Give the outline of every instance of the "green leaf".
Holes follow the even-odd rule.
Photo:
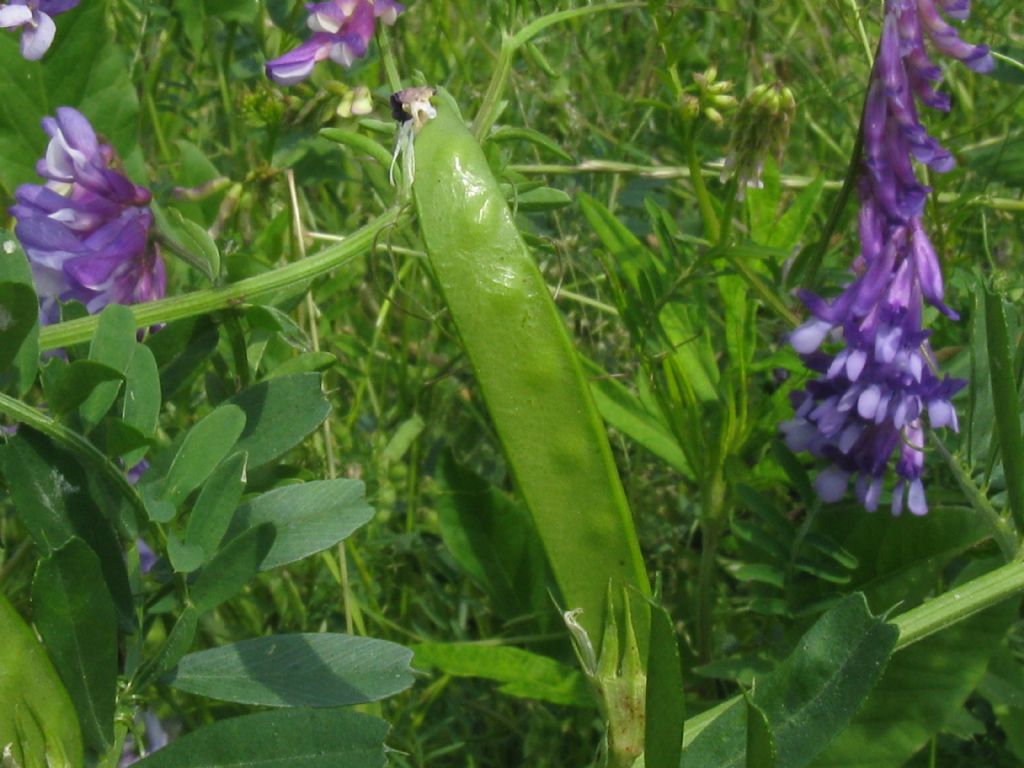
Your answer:
[[[517,193],[512,193],[509,197],[509,203],[517,212],[540,212],[556,210],[572,205],[572,199],[564,190],[547,187],[540,187]]]
[[[161,401],[161,393],[159,371],[153,354],[149,348],[143,345],[137,345],[128,368],[125,373],[126,379],[124,401],[122,416],[124,422],[138,430],[146,436],[152,436],[158,423]]]
[[[228,535],[229,540],[269,524],[275,533],[273,544],[260,561],[259,570],[267,570],[299,560],[333,546],[346,538],[372,518],[374,510],[365,502],[363,482],[347,479],[336,479],[310,482],[278,488],[257,497],[236,510]]]
[[[341,768],[383,768],[386,762],[384,740],[388,730],[387,722],[370,716],[345,710],[288,709],[260,713],[219,721],[178,739],[136,764],[140,768]]]
[[[0,592],[0,746],[0,750],[11,744],[11,757],[23,768],[81,768],[83,748],[75,709],[54,668],[31,628],[25,622]]]
[[[117,674],[117,617],[95,553],[85,542],[73,537],[67,544],[39,563],[32,586],[35,623],[76,708],[86,746],[101,754],[108,750],[112,742]]]
[[[676,768],[680,765],[685,716],[685,698],[683,686],[683,672],[676,635],[670,616],[664,608],[652,606],[651,637],[647,669],[645,745],[645,768]]]
[[[824,177],[819,176],[812,181],[797,197],[772,229],[764,245],[789,252],[800,243],[815,211],[817,211],[824,186]]]
[[[154,355],[160,374],[160,385],[164,396],[169,398],[190,382],[207,363],[219,340],[219,328],[209,317],[205,316],[170,323],[158,333],[151,335],[146,341],[146,345]]]
[[[32,332],[38,326],[38,307],[36,295],[31,286],[17,281],[2,281],[0,285],[0,369],[4,369],[14,362]],[[2,259],[11,258],[4,253]]]
[[[195,605],[188,604],[178,617],[164,642],[155,654],[143,662],[138,669],[133,680],[133,689],[142,690],[152,681],[175,666],[188,651],[194,640],[201,612]]]
[[[219,251],[213,239],[202,226],[186,218],[175,208],[164,208],[154,203],[150,205],[158,233],[174,254],[180,257],[203,274],[211,283],[219,279],[221,259]]]
[[[229,401],[243,410],[246,415],[246,424],[235,450],[248,452],[250,469],[266,464],[295,446],[322,423],[330,411],[330,405],[321,390],[321,378],[319,374],[308,373],[271,379],[248,388]]]
[[[167,552],[170,563],[174,571],[178,573],[190,573],[200,568],[207,559],[202,548],[196,545],[183,542],[173,533],[168,533],[167,538]]]
[[[382,167],[387,168],[391,167],[392,158],[391,153],[375,139],[369,136],[353,131],[336,128],[324,128],[320,130],[320,135],[327,139],[341,144],[376,160]]]
[[[567,163],[573,162],[573,158],[554,141],[545,134],[529,128],[521,127],[503,126],[491,132],[487,138],[488,142],[501,143],[515,141],[524,141],[546,150]]]
[[[53,360],[46,365],[47,371],[43,378],[47,403],[53,413],[59,416],[69,413],[87,400],[100,385],[113,382],[119,383],[125,377],[121,372],[105,364],[89,360],[76,360],[69,364],[61,360]]]
[[[106,307],[99,316],[97,329],[90,345],[89,360],[107,366],[123,375],[127,372],[137,346],[136,337],[136,326],[133,312],[127,307],[114,304]],[[87,432],[99,422],[112,406],[121,388],[121,381],[112,381],[96,385],[79,410]]]
[[[245,487],[247,454],[239,453],[231,456],[220,463],[204,485],[189,516],[185,537],[185,542],[200,549],[203,554],[203,562],[208,562],[216,551],[229,527],[234,513]]]
[[[774,158],[768,157],[765,161],[762,176],[763,185],[759,188],[748,188],[745,193],[750,222],[750,236],[753,241],[760,244],[767,245],[775,225],[777,213],[782,193],[781,182],[778,166]]]
[[[138,103],[127,60],[121,48],[115,44],[112,32],[107,23],[108,1],[90,0],[61,15],[55,39],[43,61],[27,62],[20,54],[17,35],[4,34],[0,39],[0,70],[6,74],[0,83],[0,102],[6,106],[0,113],[0,155],[5,159],[0,165],[0,183],[10,194],[19,183],[40,182],[35,170],[36,159],[42,157],[48,140],[40,125],[41,117],[54,114],[58,106],[74,105],[89,119],[98,134],[102,135],[126,158],[136,145]]]
[[[773,672],[755,681],[752,698],[764,713],[775,738],[779,764],[791,768],[800,768],[810,763],[844,728],[877,682],[897,639],[897,628],[870,614],[862,594],[853,594],[845,598],[820,618],[803,637],[792,654]],[[732,704],[701,730],[683,754],[687,768],[740,768],[746,761],[746,708]]]
[[[409,664],[413,653],[400,645],[377,639],[330,633],[316,634],[306,633],[260,637],[190,654],[182,659],[166,681],[171,686],[183,691],[220,700],[252,705],[280,707],[338,707],[380,700],[408,688],[414,681]]]
[[[440,464],[438,477],[441,491],[436,503],[440,532],[446,546],[458,563],[491,597],[495,611],[503,617],[512,618],[543,610],[548,603],[547,588],[549,573],[540,542],[531,519],[523,506],[500,491],[474,472],[457,464],[447,453]]]
[[[995,59],[996,67],[987,76],[999,82],[1014,85],[1024,85],[1024,48],[1012,45],[1004,45],[1000,52],[1001,56]],[[1014,62],[1007,62],[1003,57],[1012,58]]]
[[[338,359],[335,355],[328,352],[311,351],[302,353],[285,361],[265,374],[268,379],[310,372],[321,372],[329,369],[338,364]]]
[[[173,141],[178,152],[177,161],[172,167],[176,186],[186,189],[196,188],[204,191],[200,200],[174,199],[173,206],[186,218],[196,222],[205,227],[210,227],[217,218],[218,212],[225,195],[225,191],[218,191],[211,194],[205,193],[213,186],[219,186],[223,179],[218,169],[199,146],[184,138],[180,138]]]
[[[261,564],[267,556],[274,542],[274,526],[264,523],[248,529],[224,546],[200,572],[190,590],[190,599],[200,614],[210,610],[232,597],[254,578],[261,569]]]
[[[584,361],[584,366],[590,376],[591,391],[598,409],[606,423],[666,462],[685,477],[693,479],[693,472],[686,460],[685,455],[669,429],[656,415],[651,413],[636,396],[620,383],[606,374],[600,367],[589,361]]]
[[[813,764],[817,768],[900,768],[952,718],[984,675],[989,660],[1017,614],[1019,599],[1006,601],[971,618],[952,625],[896,654],[892,659],[880,682],[847,728]],[[979,574],[977,567],[969,567],[961,577],[964,582]]]
[[[0,284],[12,284],[21,285],[32,294],[31,302],[22,290],[6,288],[4,292],[11,295],[10,304],[3,303],[10,317],[10,323],[4,328],[0,328],[0,386],[12,385],[21,397],[30,389],[34,382],[39,360],[39,337],[38,307],[31,270],[26,256],[20,244],[11,232],[0,231]],[[21,326],[29,324],[27,331]]]
[[[1010,509],[1019,529],[1024,530],[1024,440],[1021,429],[1019,396],[1002,297],[987,290],[985,296],[985,311],[987,335],[987,351],[991,375],[992,397],[996,426]]]
[[[1010,649],[1004,644],[992,659],[984,679],[978,687],[978,692],[990,702],[998,723],[1006,736],[1006,747],[1024,764],[1024,664],[1014,656]]]
[[[513,647],[449,643],[425,643],[412,646],[414,654],[414,665],[418,668],[434,668],[446,674],[458,677],[473,677],[496,681],[503,684],[498,690],[513,697],[532,699],[561,705],[591,708],[595,706],[595,699],[583,674],[578,670],[553,659]]]
[[[121,546],[114,529],[90,493],[87,474],[73,458],[53,445],[43,436],[26,427],[21,427],[0,451],[0,461],[17,514],[39,549],[45,554],[51,554],[76,536],[84,540],[96,554],[108,588],[116,603],[121,620],[133,626],[134,605]]]
[[[180,506],[192,491],[199,487],[206,480],[221,461],[234,447],[246,424],[246,416],[238,406],[227,404],[217,408],[190,429],[181,443],[162,483],[160,497],[176,507]]]
[[[777,764],[777,752],[773,735],[767,717],[764,712],[753,700],[750,695],[745,694],[744,698],[746,706],[746,768],[775,768]]]
[[[990,180],[1002,182],[1018,189],[1024,187],[1024,145],[1019,131],[1009,131],[999,141],[966,150],[962,154],[966,166],[980,175]]]

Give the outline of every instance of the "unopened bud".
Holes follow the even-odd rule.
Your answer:
[[[788,140],[790,125],[796,106],[792,91],[786,86],[777,83],[759,85],[741,102],[735,116],[726,161],[722,173],[723,181],[734,174],[739,182],[737,196],[741,200],[746,186],[761,186],[761,175],[765,158],[770,154],[780,161]]]
[[[683,94],[680,98],[680,109],[684,120],[690,121],[694,120],[699,116],[701,109],[700,101],[698,97],[688,94]]]

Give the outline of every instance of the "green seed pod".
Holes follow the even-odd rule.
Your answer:
[[[520,236],[505,199],[479,144],[465,125],[451,96],[442,91],[437,97],[437,116],[424,124],[415,139],[414,198],[433,273],[443,293],[517,483],[534,520],[567,608],[580,609],[579,624],[598,643],[604,624],[606,592],[611,581],[619,604],[624,586],[639,599],[633,609],[640,647],[646,649],[648,612],[641,597],[650,593],[632,519],[602,423],[591,397],[589,386],[566,328],[544,280]]]

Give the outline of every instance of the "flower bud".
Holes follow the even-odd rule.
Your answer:
[[[722,176],[723,181],[734,175],[739,181],[737,196],[741,200],[745,186],[759,187],[765,158],[770,154],[780,161],[788,139],[791,121],[795,112],[796,102],[791,90],[780,83],[757,85],[740,104],[733,120],[733,128]]]

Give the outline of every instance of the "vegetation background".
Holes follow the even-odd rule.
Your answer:
[[[974,382],[958,399],[963,431],[942,436],[953,458],[929,451],[927,519],[866,514],[853,499],[822,507],[807,490],[811,461],[785,453],[776,430],[805,374],[784,339],[803,310],[784,280],[790,257],[819,238],[851,161],[882,5],[844,0],[708,0],[702,3],[649,1],[634,8],[589,16],[552,27],[515,59],[498,131],[485,146],[492,165],[511,186],[518,219],[595,382],[647,562],[680,635],[689,715],[737,690],[782,657],[825,607],[839,595],[865,589],[875,612],[915,603],[996,554],[956,476],[958,471],[1000,507],[1006,503],[1001,458],[994,445],[980,278],[1004,299],[1019,384],[1024,204],[1024,70],[1003,62],[989,79],[952,65],[945,68],[952,113],[926,115],[927,125],[959,159],[956,171],[927,179],[934,189],[927,221],[947,272],[947,301],[963,319],[936,322],[932,342],[946,369]],[[451,496],[478,488],[480,503],[516,510],[514,489],[488,415],[413,230],[385,232],[372,249],[322,279],[273,299],[278,312],[216,313],[217,340],[203,364],[166,396],[158,435],[164,445],[252,381],[302,370],[322,370],[333,413],[323,430],[249,481],[260,488],[291,479],[360,478],[376,516],[341,547],[264,574],[201,621],[196,649],[281,632],[352,632],[410,645],[456,643],[523,648],[570,665],[576,662],[542,574],[513,575],[505,588],[466,542]],[[319,136],[325,126],[354,130],[391,152],[386,79],[377,48],[349,70],[322,64],[308,83],[283,89],[264,78],[263,63],[305,37],[303,4],[283,0],[117,0],[109,3],[117,44],[129,57],[125,77],[138,98],[121,129],[128,169],[169,202],[174,188],[208,188],[174,207],[212,233],[223,255],[223,281],[235,281],[299,259],[359,227],[396,200],[383,162]],[[593,763],[603,724],[592,706],[540,701],[492,668],[491,679],[449,661],[432,664],[425,649],[413,665],[428,671],[406,693],[363,708],[390,721],[390,763],[397,766],[583,766]],[[676,272],[663,300],[685,306],[694,341],[706,350],[734,428],[724,440],[729,484],[728,522],[718,533],[710,632],[703,640],[694,633],[702,550],[701,487],[669,425],[655,417],[649,363],[675,351],[638,344],[642,302],[610,278],[609,240],[595,224],[603,208]],[[904,756],[912,766],[1015,766],[1024,762],[1024,623],[1005,613],[998,631],[975,624],[923,655],[895,698],[907,723],[942,722]],[[741,97],[759,83],[782,81],[798,98],[785,157],[732,213],[773,298],[747,296],[750,315],[737,315],[726,286],[737,265],[708,256],[692,179],[691,146],[721,211],[731,205],[718,176],[730,126],[703,119],[695,135],[680,118],[677,86],[696,94],[694,76],[711,68]],[[557,8],[552,2],[418,0],[386,32],[404,82],[444,85],[471,116],[483,98],[503,34]],[[1023,12],[1014,0],[976,0],[966,37],[1021,60],[1024,53]],[[146,705],[177,733],[249,709],[205,700],[162,686]],[[14,605],[27,606],[35,554],[13,555],[27,536],[14,514],[0,516],[0,582]],[[859,246],[852,203],[829,242],[814,288],[828,297],[839,293]],[[170,296],[209,286],[200,271],[167,253]],[[347,91],[362,84],[373,92],[376,110],[369,121],[338,114]],[[751,345],[738,369],[735,335],[748,331]],[[706,434],[721,436],[708,408],[696,416]],[[16,173],[0,189],[0,208],[7,209]],[[927,708],[933,695],[947,704],[940,715]]]

